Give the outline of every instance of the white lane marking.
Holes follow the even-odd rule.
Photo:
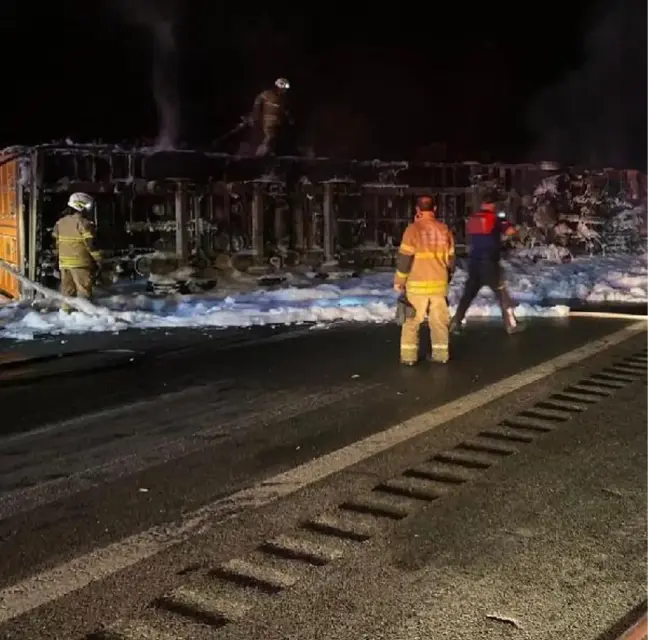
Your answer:
[[[637,314],[614,312],[590,311],[569,311],[569,317],[581,317],[613,319],[642,320],[648,320],[648,315],[644,314]]]
[[[244,510],[258,508],[280,499],[443,424],[594,355],[635,335],[646,331],[646,322],[638,322],[609,335],[493,384],[331,453],[320,457],[204,507],[185,516],[178,522],[157,526],[81,556],[8,587],[0,591],[0,624],[87,586],[207,531]]]
[[[127,415],[141,409],[147,410],[154,405],[164,411],[163,404],[169,404],[178,400],[188,399],[192,396],[211,395],[237,383],[234,379],[224,379],[212,384],[202,384],[140,400],[126,405],[122,405],[80,415],[73,418],[55,422],[36,429],[0,437],[0,452],[14,444],[46,434],[51,434],[76,428],[84,428],[88,421],[94,420],[114,418],[121,415]]]
[[[261,408],[251,412],[240,406],[232,411],[236,417],[223,420],[224,416],[215,405],[211,411],[207,406],[197,415],[186,414],[164,419],[153,428],[132,437],[115,441],[108,438],[102,446],[84,450],[78,443],[79,437],[73,440],[81,450],[71,456],[52,451],[52,459],[42,464],[38,463],[26,468],[22,466],[13,472],[0,475],[0,482],[7,484],[13,479],[32,480],[34,485],[0,493],[0,520],[16,515],[105,483],[113,482],[121,477],[132,475],[154,466],[204,450],[216,438],[234,434],[253,426],[289,419],[307,411],[318,409],[349,397],[374,389],[377,384],[336,386],[323,392],[304,395],[294,392],[265,394]],[[117,423],[115,430],[129,427],[128,423]],[[38,482],[39,478],[58,475],[55,479]],[[86,424],[85,429],[93,430],[92,424]],[[102,425],[96,424],[97,432]]]
[[[202,384],[156,396],[132,403],[85,414],[69,419],[49,424],[39,428],[6,436],[0,436],[0,450],[15,443],[48,433],[66,430],[75,425],[83,427],[88,419],[106,418],[143,408],[148,408],[151,404],[159,405],[163,402],[172,402],[178,399],[213,391],[213,386],[222,387],[236,385],[236,388],[240,388],[241,382],[234,379],[224,379],[212,384]],[[218,349],[220,351],[260,345],[268,343],[279,342],[304,335],[312,331],[317,326],[313,325],[302,329],[294,329],[263,338],[255,339],[246,339]],[[156,359],[172,357],[178,354],[183,357],[186,351],[191,350],[195,345],[176,350],[157,354]]]

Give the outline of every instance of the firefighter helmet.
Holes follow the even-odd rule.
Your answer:
[[[288,80],[287,79],[282,77],[283,78],[278,78],[275,82],[275,86],[280,89],[285,90],[289,89],[290,88],[290,84]]]
[[[71,195],[68,201],[68,206],[73,209],[80,212],[84,211],[88,211],[92,209],[94,205],[94,200],[89,194],[78,192]]]

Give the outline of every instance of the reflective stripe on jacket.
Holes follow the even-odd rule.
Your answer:
[[[395,285],[406,285],[407,292],[413,295],[436,295],[447,296],[449,273],[454,266],[455,250],[454,238],[448,226],[431,216],[423,216],[407,227],[403,236],[396,261]]]
[[[101,255],[95,246],[95,231],[94,224],[78,212],[70,211],[58,220],[53,231],[58,251],[60,268],[90,268],[97,262],[101,260]]]
[[[286,100],[286,96],[276,89],[268,89],[259,94],[255,100],[252,111],[252,118],[255,123],[260,123],[264,131],[273,128],[281,126],[288,117]]]

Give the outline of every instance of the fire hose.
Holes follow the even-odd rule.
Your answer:
[[[12,275],[27,288],[40,294],[44,297],[70,307],[87,315],[95,317],[101,317],[114,316],[113,312],[108,309],[98,307],[86,299],[69,297],[33,281],[22,274],[4,260],[0,259],[0,268]],[[120,318],[120,321],[126,322]]]
[[[217,146],[248,126],[247,121],[243,121],[232,129],[227,132],[213,142],[213,146]]]

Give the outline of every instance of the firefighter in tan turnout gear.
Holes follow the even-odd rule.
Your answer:
[[[273,88],[262,91],[255,99],[252,111],[247,120],[249,124],[258,128],[262,134],[262,141],[256,152],[257,155],[265,155],[269,153],[281,154],[285,145],[286,129],[292,120],[288,110],[287,101],[287,93],[290,87],[289,81],[285,78],[280,78],[275,81]]]
[[[436,208],[431,197],[424,196],[417,199],[415,221],[408,226],[403,236],[396,262],[394,289],[405,296],[415,313],[405,319],[402,326],[400,349],[400,359],[402,364],[413,365],[418,361],[419,343],[419,330],[427,315],[431,336],[432,353],[430,358],[433,362],[447,363],[449,359],[449,314],[447,298],[448,285],[454,269],[455,249],[454,237],[446,224],[436,219]]]
[[[91,298],[94,278],[101,262],[101,255],[95,246],[95,226],[85,215],[93,209],[94,201],[92,197],[84,193],[73,193],[68,200],[68,206],[54,228],[53,233],[58,253],[58,261],[61,281],[60,288],[63,295],[70,297]]]

